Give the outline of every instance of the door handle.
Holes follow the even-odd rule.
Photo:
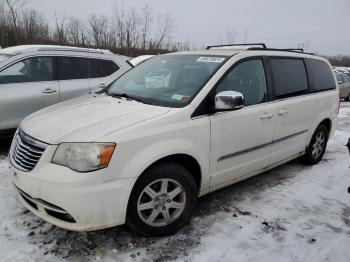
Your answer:
[[[45,88],[47,89],[43,89],[41,92],[41,93],[48,94],[56,93],[57,91],[57,90],[49,88]]]
[[[269,119],[273,118],[275,114],[273,113],[263,113],[260,117],[260,119]]]
[[[280,116],[287,115],[288,114],[288,110],[287,109],[283,109],[279,111],[278,114]]]

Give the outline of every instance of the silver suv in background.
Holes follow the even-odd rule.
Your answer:
[[[345,99],[345,101],[350,101],[350,77],[345,73],[341,72],[337,71],[339,72],[336,72],[337,79],[339,86],[339,91],[340,97],[341,99]]]
[[[130,58],[114,54],[108,50],[92,49],[72,47],[43,45],[28,45],[6,48],[0,50],[0,136],[10,133],[15,129],[23,118],[32,113],[38,110],[60,102],[66,100],[87,94],[93,90],[109,85],[112,81],[131,68],[127,60]]]

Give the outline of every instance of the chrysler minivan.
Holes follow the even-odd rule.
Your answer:
[[[196,206],[198,197],[261,173],[296,158],[309,165],[319,163],[326,149],[327,141],[335,131],[339,106],[339,92],[337,82],[328,61],[323,58],[297,50],[268,49],[265,45],[249,46],[209,47],[205,50],[191,51],[160,55],[140,64],[123,75],[102,92],[74,99],[46,108],[27,117],[20,125],[13,140],[9,156],[12,181],[20,202],[33,213],[45,220],[62,228],[75,231],[88,231],[125,224],[133,231],[146,236],[157,236],[171,234],[188,222]]]

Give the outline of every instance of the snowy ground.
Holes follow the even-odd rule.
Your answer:
[[[334,261],[338,262],[350,260],[350,194],[346,192],[350,184],[350,157],[344,145],[350,136],[350,103],[342,103],[338,130],[330,142],[323,161],[316,166],[306,167],[295,161],[253,178],[204,197],[200,201],[198,209],[190,224],[173,236],[162,238],[144,238],[133,235],[124,226],[90,233],[74,233],[59,229],[39,219],[24,209],[16,200],[8,177],[6,152],[9,146],[9,141],[0,141],[0,261],[56,261],[64,259],[71,261],[99,260],[108,261],[166,261],[170,260],[189,261],[309,261]]]

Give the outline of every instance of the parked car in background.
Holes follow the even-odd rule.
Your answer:
[[[337,83],[330,64],[326,59],[310,54],[289,50],[268,49],[263,45],[259,47],[220,49],[211,46],[206,50],[188,51],[157,56],[140,64],[120,77],[102,93],[70,100],[34,113],[22,121],[13,141],[9,155],[11,179],[20,202],[34,214],[62,228],[79,231],[95,230],[126,223],[130,229],[142,235],[155,236],[171,234],[187,223],[196,207],[198,197],[258,174],[296,158],[300,157],[303,163],[310,165],[318,163],[322,158],[329,139],[335,131],[339,106],[339,92]]]
[[[0,134],[4,135],[17,127],[21,120],[28,115],[38,110],[51,105],[86,94],[102,86],[106,86],[122,74],[132,67],[126,62],[129,58],[114,54],[107,50],[91,49],[61,46],[39,45],[27,45],[7,48],[0,50]]]
[[[345,101],[350,101],[350,78],[347,74],[337,71],[339,72],[336,72],[337,79],[339,86],[339,92],[340,98],[347,100]]]

